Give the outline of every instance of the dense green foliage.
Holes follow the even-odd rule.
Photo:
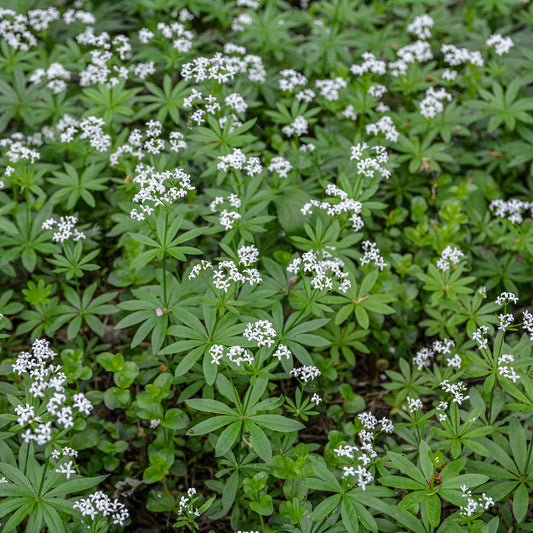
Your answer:
[[[340,533],[408,531],[418,533],[532,531],[533,315],[533,6],[518,0],[371,0],[284,1],[280,0],[84,0],[74,3],[13,0],[9,9],[0,8],[0,378],[0,521],[5,532],[149,531]]]

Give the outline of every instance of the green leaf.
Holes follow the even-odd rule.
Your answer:
[[[305,427],[302,423],[292,420],[280,415],[266,414],[256,415],[250,417],[250,420],[273,431],[286,432],[299,431]]]
[[[527,486],[525,483],[521,483],[516,490],[513,496],[513,513],[518,523],[523,521],[528,511],[529,507],[529,495]]]
[[[427,498],[426,503],[427,513],[430,524],[434,527],[438,527],[440,523],[441,511],[441,502],[440,497],[436,494],[432,494]]]
[[[217,441],[215,451],[215,455],[218,457],[226,454],[231,448],[237,439],[240,433],[242,425],[242,420],[237,420],[228,426],[220,435]]]

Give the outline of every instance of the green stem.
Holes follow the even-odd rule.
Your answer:
[[[169,210],[167,207],[165,222],[164,248],[163,259],[163,296],[164,312],[168,311],[167,310],[167,280],[166,271],[167,255],[166,251],[167,243],[168,218],[169,214]]]

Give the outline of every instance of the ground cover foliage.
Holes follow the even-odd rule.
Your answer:
[[[533,128],[533,6],[516,0],[421,1],[131,0],[126,1],[14,2],[0,10],[0,283],[0,520],[3,532],[154,531],[339,533],[344,532],[483,532],[532,531],[532,416]]]

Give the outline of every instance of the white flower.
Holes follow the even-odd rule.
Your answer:
[[[294,368],[290,371],[290,375],[297,378],[306,383],[316,378],[321,375],[320,370],[315,366],[303,366],[299,368]]]
[[[260,320],[256,322],[248,324],[243,334],[248,341],[254,340],[257,344],[258,347],[265,346],[269,347],[274,344],[277,333],[274,329],[272,323],[266,320]]]
[[[288,360],[291,356],[292,354],[288,347],[282,344],[279,344],[276,350],[272,356],[278,358],[278,360],[281,360],[283,356],[284,357]]]
[[[455,247],[447,246],[443,251],[440,258],[437,262],[437,266],[442,272],[449,270],[451,265],[457,265],[460,261],[464,254],[460,249]]]
[[[501,34],[497,33],[490,36],[486,42],[486,46],[493,47],[494,45],[495,53],[500,56],[508,53],[510,49],[514,46],[512,39],[508,36],[504,38]]]
[[[408,404],[407,409],[412,413],[416,412],[423,408],[423,404],[421,400],[412,398],[409,396],[406,397]]]
[[[68,480],[69,480],[71,475],[76,473],[76,471],[73,467],[74,462],[72,460],[63,465],[61,465],[55,470],[57,474],[58,473],[65,474],[67,479]]]
[[[316,404],[317,405],[318,405],[323,401],[317,393],[314,393],[311,399],[311,402]]]

